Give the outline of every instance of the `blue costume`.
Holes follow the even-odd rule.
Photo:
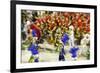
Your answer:
[[[37,35],[35,30],[32,30],[32,36],[35,37]]]
[[[77,50],[78,52],[79,48],[72,47],[74,48],[71,48],[69,52],[71,53],[73,58],[76,58],[77,56]]]
[[[34,55],[38,54],[38,50],[36,49],[39,47],[34,45],[36,44],[31,44],[31,46],[27,49],[32,52],[32,55]]]
[[[59,61],[65,61],[65,56],[64,58],[65,52],[64,47],[63,47],[60,52],[59,55]]]
[[[28,49],[30,52],[31,50],[32,55],[36,55],[39,54],[38,49],[37,50],[38,46],[39,45],[35,44],[32,43]],[[32,36],[35,37],[36,35],[36,34],[35,30],[32,30]],[[34,62],[38,62],[38,58],[37,57],[34,61]]]
[[[36,44],[31,44],[31,45],[28,49],[30,52],[31,50],[32,55],[37,55],[39,53],[37,49],[39,47],[34,45]],[[34,61],[34,62],[38,62],[38,58],[37,57]]]
[[[64,34],[61,39],[61,41],[62,41],[65,46],[67,42],[68,42],[69,38],[67,34]]]
[[[65,61],[65,60],[64,54],[65,55],[64,44],[65,46],[67,42],[68,42],[69,38],[67,34],[64,34],[61,39],[61,41],[62,41],[64,45],[63,45],[63,49],[62,47],[61,50],[59,54],[59,61]]]

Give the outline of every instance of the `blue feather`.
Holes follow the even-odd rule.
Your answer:
[[[34,55],[38,54],[38,50],[37,49],[38,47],[33,44],[31,44],[31,46],[27,49],[32,52],[32,55]]]
[[[64,34],[61,39],[61,41],[62,41],[64,45],[68,42],[69,38],[67,34]]]
[[[74,48],[71,48],[69,52],[71,53],[73,58],[77,57],[77,50],[78,52],[79,48],[72,47]]]
[[[32,36],[35,37],[37,35],[35,30],[32,30]]]

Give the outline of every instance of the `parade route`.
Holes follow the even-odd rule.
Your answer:
[[[53,51],[46,49],[45,50],[41,49],[44,51],[40,51],[39,54],[39,61],[42,62],[55,62],[59,61],[59,52],[55,52],[53,49]],[[28,61],[31,55],[31,52],[27,50],[22,50],[22,63],[28,63]],[[65,61],[72,61],[73,60],[70,53],[69,52],[68,53],[69,49],[67,45],[65,48],[66,53],[65,56]],[[82,56],[80,56],[76,59],[79,60],[87,60],[86,57]],[[84,50],[85,50],[85,49],[84,48]],[[79,52],[78,53],[79,55]]]

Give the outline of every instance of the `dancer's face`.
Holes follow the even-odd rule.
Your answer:
[[[33,37],[33,43],[35,43],[37,41],[38,37]]]

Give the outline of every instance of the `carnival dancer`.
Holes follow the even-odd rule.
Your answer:
[[[39,27],[37,27],[34,23],[31,27],[30,32],[32,34],[31,38],[32,36],[32,41],[29,48],[28,49],[30,52],[31,50],[32,55],[29,61],[30,62],[34,62],[32,61],[37,62],[39,62],[39,56],[38,45],[37,41],[39,40],[41,34],[40,31]]]
[[[70,37],[69,35],[70,39],[69,41],[70,47],[69,53],[71,53],[72,60],[76,60],[77,58],[77,53],[79,49],[74,43],[74,27],[71,25],[69,28],[70,33]]]
[[[71,54],[72,60],[77,60],[77,54],[78,56],[77,51],[80,49],[77,47],[73,47],[69,49],[71,50],[69,51]]]
[[[66,33],[62,36],[61,41],[62,48],[61,46],[59,56],[59,61],[65,61],[65,55],[66,53],[64,47],[68,41],[69,39],[68,35]]]

